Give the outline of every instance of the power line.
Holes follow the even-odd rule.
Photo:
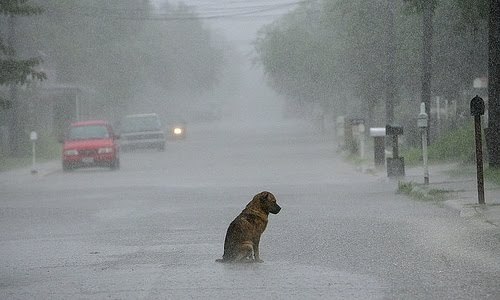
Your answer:
[[[76,14],[87,17],[132,20],[145,20],[168,21],[190,20],[217,19],[257,18],[265,18],[278,16],[282,14],[261,14],[263,13],[282,10],[308,1],[296,1],[294,2],[282,3],[280,4],[254,5],[238,8],[230,8],[226,13],[223,9],[218,13],[213,14],[205,11],[203,16],[194,10],[185,12],[177,10],[170,13],[157,13],[146,16],[142,15],[137,15],[137,13],[147,13],[147,11],[143,9],[134,9],[136,10],[113,8],[100,8],[92,6],[85,6],[77,5],[75,10],[63,9],[65,11],[72,14]],[[57,13],[57,8],[47,8],[46,11],[50,13]],[[230,11],[238,9],[244,11]]]

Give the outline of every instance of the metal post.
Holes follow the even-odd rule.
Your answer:
[[[399,156],[398,140],[398,136],[397,135],[393,135],[392,137],[393,149],[393,158],[398,158]]]
[[[484,178],[483,167],[482,146],[481,123],[481,119],[480,115],[474,116],[475,128],[475,135],[476,153],[477,175],[478,196],[478,200],[479,204],[485,204],[484,191]]]
[[[428,158],[428,152],[427,148],[428,144],[427,134],[428,122],[428,115],[426,112],[426,108],[425,103],[421,103],[420,108],[420,112],[417,119],[417,125],[420,129],[422,137],[422,143],[424,170],[424,184],[429,184]]]
[[[33,141],[32,144],[32,154],[33,152],[32,159],[32,168],[31,173],[33,174],[37,173],[35,166],[36,162],[36,150],[35,141]]]
[[[476,153],[477,175],[478,197],[479,204],[485,204],[484,193],[484,179],[483,168],[482,145],[481,122],[481,115],[484,115],[485,111],[485,107],[484,100],[480,97],[476,95],[471,101],[470,105],[471,109],[471,115],[474,116],[475,128],[475,137]]]
[[[363,161],[365,157],[365,145],[364,147],[365,141],[365,128],[364,124],[359,124],[358,127],[360,143],[360,156]]]
[[[31,174],[37,174],[38,172],[36,168],[36,142],[38,138],[37,133],[34,131],[32,131],[30,135],[30,139],[32,142],[32,165]]]
[[[428,160],[428,154],[427,141],[427,137],[426,130],[424,129],[421,130],[422,138],[423,155],[424,173],[424,184],[428,185],[429,183],[429,179]]]

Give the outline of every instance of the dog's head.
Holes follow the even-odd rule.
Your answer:
[[[256,195],[255,195],[252,202],[257,201],[258,201],[262,210],[267,213],[278,214],[281,209],[281,207],[277,204],[275,196],[270,192],[264,191],[260,193]]]

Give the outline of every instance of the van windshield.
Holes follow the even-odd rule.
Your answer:
[[[161,129],[161,125],[159,119],[155,116],[142,116],[140,117],[128,117],[124,118],[121,124],[121,132],[124,133],[132,132],[147,131],[157,131]]]
[[[79,126],[71,127],[69,131],[68,138],[70,140],[75,140],[96,139],[107,139],[111,137],[108,131],[107,127],[99,125],[90,125],[88,126]]]

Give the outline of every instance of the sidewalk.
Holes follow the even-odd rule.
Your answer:
[[[32,165],[28,166],[4,171],[0,171],[0,177],[18,178],[20,176],[43,177],[59,171],[62,169],[60,160],[52,160],[50,161],[40,163],[36,163],[35,167],[36,173],[32,173]]]
[[[485,205],[478,204],[478,194],[476,168],[475,166],[462,166],[458,164],[442,164],[429,166],[429,186],[423,185],[424,179],[423,167],[413,167],[405,169],[406,177],[398,179],[405,182],[411,182],[424,190],[428,191],[433,189],[446,192],[446,198],[450,200],[444,200],[444,205],[458,212],[461,217],[478,219],[497,227],[500,227],[500,186],[485,181]]]

